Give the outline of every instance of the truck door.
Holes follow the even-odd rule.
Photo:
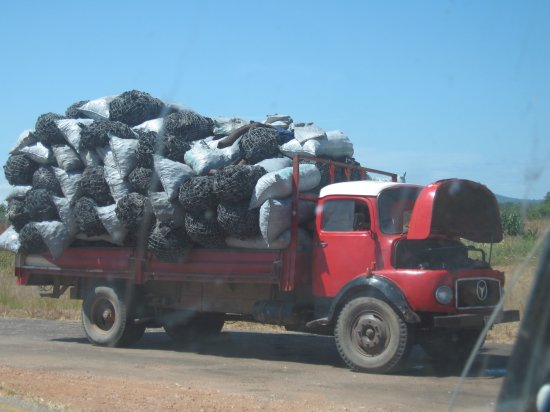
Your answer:
[[[344,285],[354,278],[374,268],[376,260],[376,241],[371,228],[371,223],[375,220],[366,198],[343,197],[329,197],[320,200],[316,218],[316,234],[313,247],[313,259],[312,282],[314,296],[335,296]]]

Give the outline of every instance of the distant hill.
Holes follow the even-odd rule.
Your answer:
[[[534,204],[541,203],[544,201],[541,199],[522,199],[509,197],[501,195],[495,194],[498,203],[501,204],[508,203],[519,204],[523,204],[525,203],[530,204]]]

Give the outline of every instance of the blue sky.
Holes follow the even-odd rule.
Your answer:
[[[550,2],[536,1],[285,1],[269,2],[247,1],[117,1],[72,2],[66,1],[20,1],[6,3],[0,16],[0,119],[2,126],[0,161],[4,165],[9,150],[22,130],[33,127],[37,117],[44,112],[63,112],[72,102],[136,89],[189,105],[206,116],[231,115],[261,120],[269,113],[289,114],[297,121],[313,121],[327,130],[342,129],[354,142],[357,158],[365,166],[407,174],[408,182],[425,184],[441,178],[460,177],[480,181],[499,194],[516,197],[541,198],[550,190],[550,24]],[[2,174],[0,181],[0,195],[4,197],[9,187]]]

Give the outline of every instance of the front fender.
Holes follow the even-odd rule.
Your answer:
[[[334,299],[328,313],[328,319],[329,323],[333,321],[339,310],[351,296],[360,295],[363,290],[366,294],[369,289],[374,290],[383,295],[385,299],[395,307],[403,316],[404,320],[408,323],[420,323],[420,318],[411,308],[405,296],[399,287],[390,280],[381,276],[373,274],[369,276],[362,276],[354,279],[343,287]]]

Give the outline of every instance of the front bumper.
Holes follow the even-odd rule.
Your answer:
[[[459,314],[461,315],[435,316],[433,319],[433,326],[439,328],[480,328],[485,326],[491,315],[489,314]],[[506,310],[500,312],[496,318],[494,324],[506,323],[520,321],[519,310]]]

